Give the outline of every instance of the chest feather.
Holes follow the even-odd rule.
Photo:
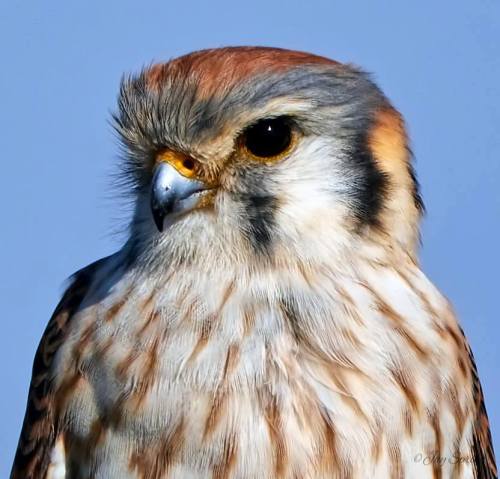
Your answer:
[[[361,477],[431,477],[441,471],[444,477],[469,477],[470,469],[467,462],[472,409],[466,355],[460,333],[446,302],[418,270],[370,267],[357,277],[341,277],[322,269],[238,277],[228,272],[216,279],[209,276],[184,274],[153,282],[124,276],[101,301],[85,303],[57,363],[56,375],[61,419],[67,426],[68,450],[91,469],[124,477],[302,478]]]

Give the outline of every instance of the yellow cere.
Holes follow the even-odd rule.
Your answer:
[[[159,164],[159,162],[164,162],[168,163],[176,169],[183,176],[188,178],[192,178],[196,176],[195,161],[191,158],[183,153],[167,150],[162,152],[157,156],[156,160]]]

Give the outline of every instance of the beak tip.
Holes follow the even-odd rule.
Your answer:
[[[167,163],[161,163],[155,167],[151,185],[150,196],[150,206],[154,222],[159,232],[163,232],[164,228],[164,221],[166,217],[178,213],[188,211],[196,204],[197,199],[191,196],[206,189],[206,185],[200,181],[187,178],[183,176],[171,165]]]
[[[161,212],[161,210],[154,208],[152,208],[152,213],[154,222],[159,232],[163,232],[164,226],[164,219],[165,215]]]
[[[160,233],[163,232],[163,222],[164,216],[160,213],[156,213],[158,214],[153,213],[153,217],[156,227]]]

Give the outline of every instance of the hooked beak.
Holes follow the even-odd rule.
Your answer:
[[[155,168],[152,181],[151,198],[151,208],[153,217],[156,225],[159,231],[163,231],[164,221],[167,216],[173,216],[190,211],[197,206],[204,191],[210,188],[205,183],[196,179],[191,179],[184,176],[173,166],[169,163],[163,161],[158,163]]]

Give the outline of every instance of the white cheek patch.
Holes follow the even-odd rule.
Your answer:
[[[344,154],[336,148],[335,142],[316,137],[303,139],[296,151],[287,159],[276,166],[275,178],[280,190],[280,196],[285,199],[285,205],[291,205],[298,210],[312,210],[326,206],[333,207],[343,200],[342,195],[349,190],[348,178],[346,178],[343,158]]]
[[[285,238],[304,244],[311,241],[318,246],[318,241],[327,241],[332,246],[339,243],[344,243],[349,235],[345,225],[350,210],[348,202],[349,178],[345,173],[343,166],[343,154],[334,142],[316,137],[303,139],[291,157],[276,165],[276,171],[274,176],[279,204],[277,215],[277,221],[280,231]]]

